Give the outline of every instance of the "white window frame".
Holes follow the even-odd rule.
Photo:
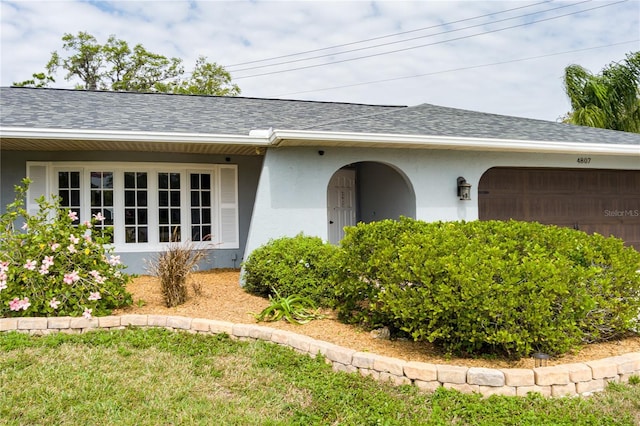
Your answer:
[[[182,236],[183,241],[190,241],[191,234],[190,173],[206,173],[211,175],[212,183],[212,198],[211,202],[212,220],[212,241],[192,242],[196,248],[207,249],[239,249],[238,194],[237,165],[225,164],[181,163],[109,162],[60,162],[27,162],[27,177],[30,171],[37,171],[42,178],[42,167],[46,167],[46,182],[33,182],[28,195],[27,208],[30,212],[38,207],[33,200],[41,195],[58,194],[57,171],[81,171],[81,212],[80,221],[90,220],[90,184],[91,172],[113,172],[114,188],[114,247],[116,252],[134,252],[161,251],[171,243],[159,243],[159,224],[158,173],[179,173],[181,181],[180,186],[181,218]],[[124,172],[147,172],[148,243],[125,243],[124,202]],[[232,170],[235,181],[233,191],[235,203],[221,203],[221,196],[223,192],[220,169]],[[223,207],[228,216],[228,208],[235,209],[233,229],[223,229],[222,212]],[[225,188],[225,194],[230,194],[230,188]],[[227,235],[227,241],[221,241],[223,235]]]

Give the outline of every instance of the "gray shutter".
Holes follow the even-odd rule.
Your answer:
[[[29,164],[27,167],[27,177],[31,179],[32,182],[29,187],[27,194],[26,207],[27,211],[31,216],[38,212],[39,208],[38,204],[35,200],[43,195],[48,198],[49,196],[47,189],[48,185],[47,179],[48,169],[46,165],[36,164]]]
[[[237,171],[237,166],[220,166],[220,171],[219,175],[220,183],[220,238],[221,248],[239,248],[238,211]]]

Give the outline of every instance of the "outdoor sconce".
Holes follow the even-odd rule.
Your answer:
[[[457,193],[460,200],[471,200],[471,184],[467,183],[466,179],[463,177],[458,177],[457,180]]]
[[[539,352],[533,354],[533,356],[535,364],[535,368],[542,367],[546,367],[550,356],[547,354]]]

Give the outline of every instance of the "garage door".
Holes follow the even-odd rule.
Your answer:
[[[516,219],[570,227],[590,233],[596,232],[606,236],[612,235],[620,238],[640,251],[640,170],[601,170],[533,168],[492,168],[483,175],[478,186],[479,218],[485,220],[495,219],[500,220]]]

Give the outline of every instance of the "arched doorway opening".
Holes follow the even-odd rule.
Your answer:
[[[404,173],[392,166],[379,162],[358,162],[343,167],[335,172],[331,178],[327,187],[327,200],[328,234],[329,242],[336,244],[344,237],[344,226],[352,226],[359,222],[367,223],[385,219],[397,219],[402,216],[415,218],[416,212],[415,194],[411,183]]]

